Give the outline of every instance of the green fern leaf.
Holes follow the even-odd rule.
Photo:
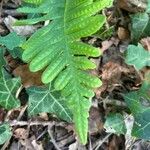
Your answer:
[[[42,81],[46,84],[54,80],[55,90],[62,90],[62,95],[65,96],[67,104],[73,114],[73,119],[75,124],[75,128],[81,143],[86,144],[87,140],[88,124],[88,112],[91,105],[90,98],[94,96],[93,88],[101,87],[101,81],[96,77],[91,75],[85,70],[93,69],[97,66],[87,58],[90,56],[97,57],[101,54],[100,50],[84,43],[79,40],[83,37],[89,36],[96,32],[105,22],[105,17],[101,15],[94,15],[105,7],[111,5],[112,0],[98,0],[94,2],[91,0],[59,0],[59,2],[56,0],[49,0],[44,3],[36,9],[32,8],[29,10],[26,8],[24,8],[25,13],[33,11],[35,13],[41,13],[46,14],[41,18],[37,18],[37,20],[28,20],[30,24],[45,20],[50,19],[52,20],[50,24],[38,30],[28,41],[21,47],[25,50],[22,57],[24,61],[30,63],[30,70],[34,72],[38,71],[45,68],[42,77]]]
[[[24,0],[25,2],[35,4],[39,4],[43,2],[45,0]]]

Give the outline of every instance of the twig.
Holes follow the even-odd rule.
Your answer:
[[[48,132],[51,139],[51,141],[55,147],[56,149],[57,150],[61,150],[58,146],[51,132],[52,125],[48,125]]]
[[[127,104],[123,101],[122,101],[115,99],[109,99],[107,98],[104,102],[104,103],[117,106],[120,107],[127,107]]]
[[[89,150],[92,150],[92,145],[90,135],[89,136]]]
[[[33,122],[25,121],[20,121],[14,120],[12,121],[8,121],[6,122],[5,123],[7,123],[12,127],[15,126],[25,126],[29,125],[32,126],[36,125],[39,126],[37,125],[48,126],[54,124],[57,126],[62,126],[62,127],[66,126],[66,123],[62,122],[50,121],[31,121]],[[0,122],[0,124],[4,123],[2,122]]]
[[[18,117],[17,118],[18,122],[22,117],[27,108],[27,105],[25,105],[21,110]]]
[[[99,141],[99,142],[96,148],[95,149],[95,150],[99,150],[99,149],[102,145],[112,134],[113,133],[109,133],[106,137]]]
[[[47,133],[47,129],[43,131],[36,139],[38,141],[43,135]]]

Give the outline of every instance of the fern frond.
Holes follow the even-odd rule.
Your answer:
[[[24,0],[25,2],[33,4],[39,4],[43,2],[45,0]]]
[[[63,95],[66,99],[69,107],[73,113],[73,117],[75,125],[76,131],[82,143],[86,144],[87,140],[88,124],[88,112],[91,105],[90,98],[94,96],[93,88],[101,87],[101,81],[97,77],[90,75],[87,70],[92,69],[96,67],[94,63],[89,60],[88,57],[97,57],[101,54],[100,50],[82,42],[79,40],[83,37],[89,36],[96,32],[103,25],[105,21],[105,17],[101,15],[95,15],[96,13],[112,3],[112,0],[98,0],[94,2],[91,0],[49,0],[37,8],[31,10],[38,13],[43,11],[44,16],[52,20],[50,24],[38,30],[28,41],[23,44],[22,48],[25,49],[23,56],[23,60],[30,63],[30,70],[34,72],[45,69],[42,75],[42,81],[46,84],[54,80],[55,90],[61,90]],[[43,21],[39,17],[36,21]],[[45,6],[46,3],[45,9],[41,9]],[[27,9],[23,9],[27,11],[28,13]]]

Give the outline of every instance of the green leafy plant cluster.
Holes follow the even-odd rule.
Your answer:
[[[48,20],[49,24],[36,31],[26,42],[22,42],[21,37],[10,46],[5,42],[10,42],[10,39],[4,40],[2,44],[10,50],[14,51],[14,47],[21,47],[24,51],[21,58],[26,62],[30,64],[30,69],[33,73],[43,69],[42,80],[45,86],[41,87],[32,87],[27,89],[29,96],[28,111],[31,116],[43,112],[47,112],[52,113],[69,122],[73,122],[75,125],[75,129],[79,139],[82,144],[86,144],[87,140],[89,111],[91,104],[90,100],[94,95],[93,89],[98,87],[102,84],[99,78],[90,74],[89,70],[93,69],[97,66],[88,58],[93,57],[99,57],[101,53],[100,49],[96,48],[81,41],[81,38],[90,36],[100,29],[102,27],[106,20],[105,16],[97,13],[101,10],[112,5],[112,0],[61,0],[25,0],[25,2],[36,4],[34,8],[28,6],[20,8],[18,11],[25,13],[41,14],[43,15],[35,15],[35,18],[23,20],[16,22],[16,25],[34,24],[39,22]],[[2,72],[0,84],[1,88],[0,89],[0,105],[9,110],[20,106],[20,102],[15,95],[21,84],[20,79],[16,78],[5,77],[4,72]],[[0,66],[3,68],[4,63]],[[17,36],[18,35],[13,34],[13,36]],[[0,51],[2,55],[4,54]]]
[[[150,112],[150,77],[149,73],[145,75],[144,81],[140,89],[136,91],[130,92],[124,95],[124,98],[127,105],[130,110],[130,111],[134,118],[134,122],[133,127],[131,133],[134,137],[143,139],[148,140],[150,140],[150,116],[149,118]],[[130,65],[134,66],[137,71],[139,71],[145,67],[149,67],[150,65],[150,52],[143,47],[140,43],[138,43],[141,38],[146,37],[150,35],[149,24],[150,26],[150,20],[149,16],[150,10],[150,1],[148,1],[148,6],[145,12],[132,15],[131,16],[132,23],[131,28],[131,32],[132,42],[137,45],[132,44],[128,46],[126,56],[126,60],[125,60],[128,65]],[[106,119],[105,126],[106,130],[113,133],[120,134],[126,134],[127,128],[124,121],[126,119],[120,114],[110,114]]]
[[[147,140],[150,140],[150,116],[149,118],[150,112],[150,75],[148,72],[145,76],[144,81],[140,89],[136,91],[130,92],[126,94],[124,94],[124,98],[128,108],[130,109],[130,111],[134,118],[134,122],[133,126],[131,130],[131,135],[134,137]],[[126,63],[130,65],[133,65],[137,71],[138,71],[144,67],[146,66],[150,66],[150,52],[149,52],[146,50],[139,44],[138,46],[133,45],[129,45],[127,51]],[[128,128],[125,123],[125,116],[124,118],[121,114],[115,113],[111,114],[109,114],[106,119],[105,125],[104,126],[107,132],[109,132],[114,133],[119,135],[122,134],[126,134],[129,129]]]
[[[21,82],[20,78],[13,78],[8,74],[4,68],[4,67],[6,64],[6,63],[4,55],[7,47],[7,49],[14,57],[18,57],[19,52],[17,48],[25,41],[25,38],[17,35],[17,34],[13,32],[8,35],[4,37],[0,37],[0,42],[1,46],[0,51],[0,106],[8,110],[12,110],[11,109],[20,107],[20,102],[16,94],[18,90],[21,86]],[[3,124],[0,124],[0,145],[4,143],[5,141],[10,139],[12,134],[9,124],[4,122]],[[15,55],[16,54],[18,55]]]
[[[131,112],[135,119],[132,131],[132,135],[136,137],[148,140],[150,140],[150,124],[149,126],[150,121],[149,117],[150,111],[150,85],[150,76],[148,72],[145,76],[143,83],[141,87],[138,91],[131,92],[125,95],[125,100]],[[150,11],[150,1],[148,0],[148,4],[147,8],[145,12],[136,14],[131,16],[132,22],[132,32],[133,42],[136,42],[137,46],[135,45],[129,45],[127,51],[126,63],[130,65],[133,65],[137,71],[139,71],[145,67],[149,67],[150,65],[150,52],[144,48],[143,48],[141,44],[137,44],[137,43],[142,37],[146,37],[150,35],[150,29],[149,31],[150,22],[149,18],[150,19],[149,15]],[[136,33],[135,31],[136,28]]]

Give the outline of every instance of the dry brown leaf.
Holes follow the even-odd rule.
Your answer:
[[[22,82],[23,86],[27,88],[27,87],[34,86],[34,85],[39,86],[43,85],[41,81],[41,72],[39,72],[33,73],[29,71],[29,69],[28,65],[19,65],[13,72],[14,75],[17,76],[21,77]]]
[[[118,38],[116,38],[112,37],[110,40],[106,40],[101,43],[102,45],[101,49],[102,51],[103,52],[107,50],[113,45],[118,46],[118,45],[120,41]]]
[[[141,39],[141,41],[140,41],[144,48],[148,50],[149,52],[150,50],[150,37],[145,38]]]
[[[123,41],[129,39],[129,31],[126,29],[122,27],[119,27],[117,33],[120,40]]]
[[[28,133],[26,129],[22,128],[19,128],[15,130],[14,133],[14,137],[18,139],[27,139],[28,137]]]
[[[90,110],[89,125],[89,133],[92,135],[99,133],[103,130],[103,121],[102,112],[101,114],[99,108],[93,107],[92,106]]]
[[[102,69],[102,73],[101,77],[103,84],[100,88],[96,90],[96,96],[99,97],[100,97],[101,93],[107,89],[108,87],[108,91],[110,88],[111,90],[113,86],[117,84],[120,84],[121,83],[121,79],[120,81],[122,73],[126,73],[125,74],[129,72],[129,69],[125,67],[118,63],[116,63],[110,60],[110,61],[105,64]]]
[[[108,150],[123,150],[124,148],[125,147],[123,138],[120,136],[113,135],[113,136],[109,143]]]
[[[145,0],[117,0],[118,7],[127,11],[135,13],[136,12],[138,12],[143,10],[147,7],[146,6],[147,1]]]
[[[103,41],[102,44],[102,49],[101,47],[102,52],[103,52],[109,48],[113,45],[113,41],[111,40],[105,40],[107,41]]]

